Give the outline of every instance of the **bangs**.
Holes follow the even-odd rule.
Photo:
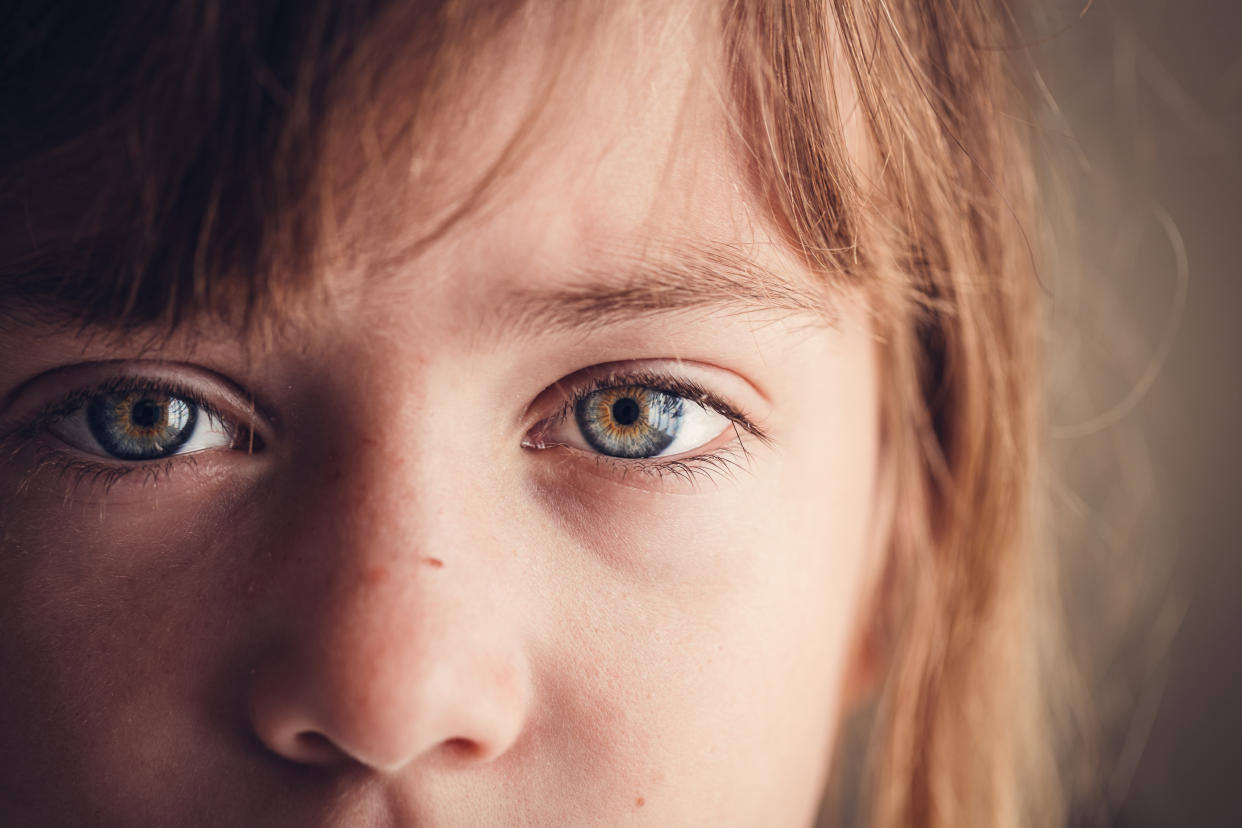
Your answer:
[[[165,324],[170,330],[192,315],[212,314],[246,325],[266,308],[281,307],[309,287],[320,268],[324,227],[332,223],[331,177],[323,159],[329,115],[344,99],[365,99],[396,62],[418,77],[395,130],[407,135],[452,74],[453,56],[499,25],[518,3],[489,4],[486,11],[447,1],[403,7],[381,0],[346,3],[316,1],[297,3],[136,3],[81,9],[28,3],[0,31],[5,81],[0,88],[0,146],[0,300],[81,323],[122,328]]]
[[[172,331],[187,319],[208,316],[248,329],[253,322],[286,315],[340,262],[338,229],[342,213],[393,175],[415,176],[419,160],[460,139],[436,132],[437,115],[462,108],[462,89],[477,88],[487,71],[471,58],[487,55],[508,23],[527,12],[525,0],[486,3],[445,0],[407,4],[386,0],[237,3],[185,0],[86,13],[29,3],[0,34],[8,81],[0,89],[0,141],[7,149],[0,166],[0,303],[73,324],[123,330],[156,327]],[[778,71],[797,62],[765,50],[786,47],[791,22],[766,13],[764,4],[693,4],[716,22],[709,30],[723,34],[730,87],[723,91],[747,183],[808,265],[835,278],[860,268],[847,206],[850,160],[826,103],[832,102],[832,77],[813,76],[812,110],[795,105],[797,76]],[[471,211],[520,151],[556,83],[576,83],[594,48],[607,47],[613,16],[653,17],[637,3],[590,11],[565,3],[547,17],[552,36],[541,57],[541,90],[496,159],[419,240],[425,244]],[[403,226],[404,247],[376,266],[381,270],[410,257],[412,244]],[[399,222],[406,218],[370,204],[369,223]],[[828,31],[822,20],[804,28],[805,38]]]

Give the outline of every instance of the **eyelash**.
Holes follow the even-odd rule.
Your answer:
[[[767,446],[771,439],[748,415],[697,383],[686,378],[655,371],[634,372],[611,372],[596,376],[567,394],[556,412],[536,425],[523,445],[538,449],[552,447],[557,444],[543,442],[543,436],[573,416],[576,407],[584,398],[597,391],[623,386],[642,386],[678,396],[721,414],[731,422],[735,437],[734,442],[714,450],[692,455],[670,458],[625,459],[596,453],[592,456],[597,465],[622,476],[637,473],[660,477],[673,477],[689,482],[714,479],[745,468],[751,456],[743,440],[742,431]]]
[[[120,376],[98,384],[77,389],[56,402],[37,411],[29,423],[16,431],[21,446],[30,444],[60,420],[78,411],[92,399],[101,395],[152,392],[174,396],[189,403],[227,427],[235,443],[244,438],[244,450],[251,454],[262,447],[253,429],[238,422],[236,416],[225,413],[195,388],[173,381]],[[153,484],[187,464],[194,465],[198,459],[193,452],[153,460],[128,463],[86,459],[77,450],[45,445],[39,447],[38,464],[27,476],[27,482],[46,469],[53,469],[75,487],[87,482],[102,486],[105,493],[122,480],[137,472],[144,475],[144,484]]]
[[[193,465],[198,461],[194,454],[176,455],[170,457],[128,466],[113,465],[105,462],[86,460],[63,449],[44,446],[40,451],[39,465],[28,474],[28,481],[45,468],[51,468],[68,481],[73,488],[88,482],[101,486],[105,493],[122,480],[136,473],[144,474],[143,485],[152,485],[188,464]]]

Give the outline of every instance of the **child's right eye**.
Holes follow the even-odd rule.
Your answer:
[[[235,429],[218,417],[193,401],[158,388],[121,392],[101,392],[86,397],[81,404],[54,419],[47,427],[48,431],[71,446],[84,452],[117,460],[132,461],[148,461],[215,448],[226,448],[234,444]]]

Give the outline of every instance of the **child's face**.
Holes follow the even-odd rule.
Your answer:
[[[22,316],[0,316],[0,422],[8,439],[0,464],[0,809],[43,824],[87,821],[93,824],[794,825],[810,818],[826,771],[856,619],[883,538],[874,521],[879,444],[876,352],[859,303],[837,296],[830,315],[788,309],[795,292],[815,296],[812,279],[776,240],[740,173],[709,85],[690,83],[677,52],[639,72],[628,55],[603,56],[571,100],[553,102],[547,122],[486,203],[417,255],[379,268],[364,252],[392,248],[394,227],[413,231],[464,175],[442,174],[443,193],[394,182],[389,192],[362,192],[340,230],[347,260],[265,348],[207,324],[150,350],[141,339],[81,338]],[[473,116],[441,172],[480,171],[531,102],[520,59],[496,53],[510,82],[461,92]],[[257,402],[254,437],[228,428],[247,419],[248,399]]]

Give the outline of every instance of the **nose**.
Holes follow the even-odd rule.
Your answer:
[[[404,490],[389,483],[336,488],[354,493],[347,504],[339,502],[305,522],[295,541],[306,544],[289,579],[302,582],[297,599],[283,606],[282,632],[252,670],[248,691],[250,725],[267,749],[291,762],[327,767],[356,763],[382,773],[395,773],[420,761],[460,767],[492,761],[506,753],[523,731],[530,699],[529,675],[513,625],[491,587],[503,577],[488,571],[485,551],[470,548],[469,538],[453,532],[442,510],[435,520],[422,520],[408,498],[391,496]]]
[[[298,763],[326,766],[355,762],[381,772],[394,773],[426,757],[438,755],[447,760],[471,764],[491,761],[506,752],[521,733],[528,693],[519,667],[497,647],[467,635],[451,635],[431,624],[420,629],[373,606],[359,607],[355,618],[338,620],[341,629],[314,636],[313,645],[269,655],[252,678],[249,714],[254,731],[271,752]],[[455,618],[468,625],[470,618],[465,612]]]

